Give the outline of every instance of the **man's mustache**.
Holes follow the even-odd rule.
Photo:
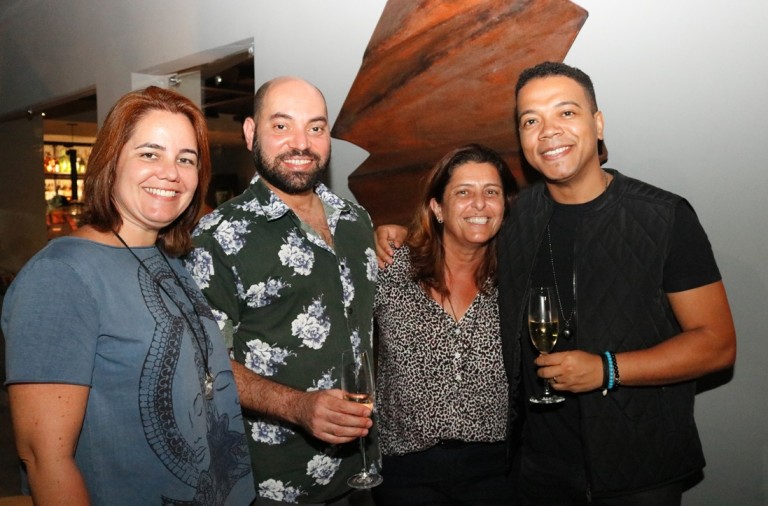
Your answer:
[[[293,149],[290,151],[277,156],[276,158],[281,161],[289,158],[296,157],[305,157],[310,158],[316,162],[320,162],[320,157],[315,153],[309,149],[299,150],[301,149]]]

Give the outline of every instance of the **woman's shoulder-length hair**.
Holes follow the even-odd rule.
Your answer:
[[[137,124],[147,113],[158,110],[187,116],[195,132],[198,154],[198,184],[189,206],[170,224],[159,231],[158,246],[171,256],[181,256],[191,249],[191,233],[204,202],[204,197],[211,175],[208,131],[205,117],[199,108],[189,99],[171,90],[151,86],[145,89],[130,92],[119,99],[109,112],[98,134],[90,154],[84,185],[85,205],[83,222],[102,232],[116,231],[122,226],[122,220],[113,198],[117,161],[124,146],[133,134]]]
[[[488,147],[474,142],[449,151],[435,164],[426,176],[424,188],[417,210],[409,227],[407,243],[411,253],[412,277],[425,288],[431,288],[445,296],[448,292],[444,270],[444,254],[442,236],[443,226],[432,211],[430,205],[432,198],[441,204],[445,191],[455,170],[466,163],[488,163],[498,171],[502,185],[505,201],[504,218],[508,213],[514,197],[518,190],[518,186],[507,163],[499,153]],[[477,286],[483,288],[488,280],[495,281],[496,265],[495,236],[488,246],[486,258],[476,273]]]

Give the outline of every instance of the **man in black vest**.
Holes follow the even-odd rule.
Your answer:
[[[521,147],[527,161],[544,179],[523,190],[501,232],[499,244],[499,299],[506,366],[510,377],[522,376],[520,399],[524,416],[520,458],[522,503],[528,505],[654,505],[680,505],[685,480],[699,473],[705,463],[693,415],[695,378],[734,365],[736,347],[735,332],[725,291],[708,239],[689,203],[680,197],[601,166],[597,145],[603,138],[603,116],[597,107],[593,85],[586,73],[564,64],[547,62],[523,71],[517,84],[517,116]],[[552,353],[539,356],[529,342],[527,319],[527,295],[533,286],[550,286],[560,307],[558,340]],[[545,381],[566,401],[548,405],[531,404],[527,398],[540,395]]]

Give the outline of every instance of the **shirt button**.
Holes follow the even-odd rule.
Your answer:
[[[455,354],[455,358],[461,358],[461,354],[460,352],[456,352]]]
[[[461,333],[461,332],[460,328],[456,328],[454,331],[455,336],[456,335],[460,335]]]
[[[459,381],[461,381],[461,374],[457,374],[456,376],[456,380]]]

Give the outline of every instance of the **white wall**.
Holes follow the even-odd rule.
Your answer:
[[[599,104],[606,115],[606,135],[611,167],[686,196],[693,203],[712,241],[727,287],[737,325],[740,352],[731,382],[697,396],[697,416],[708,461],[704,481],[685,495],[685,505],[768,505],[768,433],[762,421],[768,417],[768,396],[763,391],[768,353],[765,334],[768,223],[764,193],[768,190],[768,176],[761,148],[768,118],[768,34],[761,26],[768,18],[768,3],[761,0],[638,0],[634,1],[576,0],[591,13],[565,61],[585,69],[595,80]],[[279,74],[298,74],[313,81],[326,93],[331,119],[335,119],[361,62],[361,57],[386,0],[168,0],[100,1],[97,9],[91,0],[2,0],[0,16],[0,115],[96,85],[101,118],[114,100],[131,88],[131,73],[172,70],[173,65],[191,61],[185,57],[253,39],[257,82]],[[334,141],[333,187],[347,197],[346,177],[365,157],[365,152],[342,141]]]
[[[696,415],[708,463],[703,482],[685,495],[685,505],[768,505],[768,432],[765,421],[768,411],[768,395],[765,391],[768,350],[764,320],[768,311],[768,270],[765,265],[768,255],[768,166],[761,146],[768,132],[768,33],[762,25],[768,18],[768,3],[761,0],[724,1],[669,0],[625,2],[601,0],[577,0],[590,14],[565,62],[583,68],[594,80],[599,106],[605,114],[609,166],[687,197],[697,211],[713,245],[727,289],[737,329],[738,353],[733,379],[725,385],[697,396]]]

